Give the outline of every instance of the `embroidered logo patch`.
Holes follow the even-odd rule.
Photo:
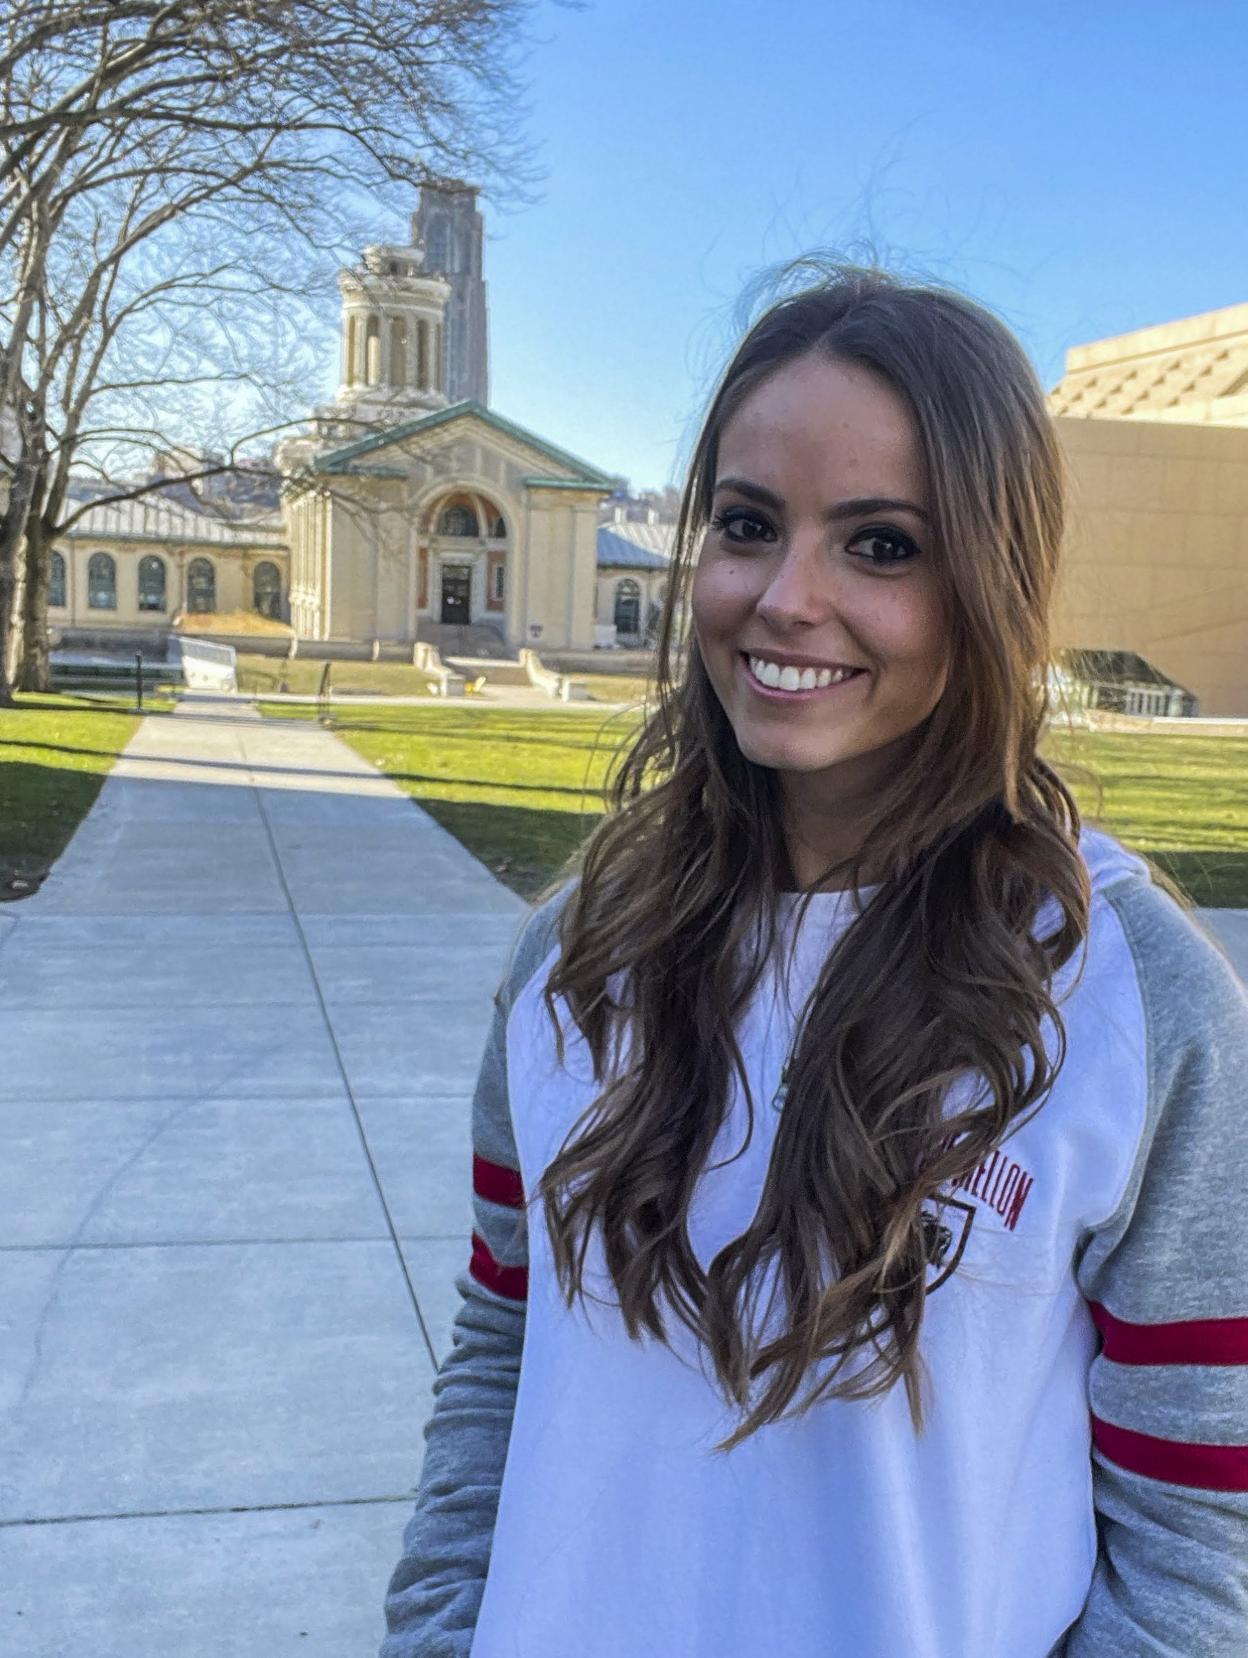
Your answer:
[[[957,1268],[967,1243],[975,1217],[975,1205],[956,1198],[933,1198],[926,1203],[921,1213],[921,1223],[929,1267],[929,1275],[926,1288],[929,1293],[947,1280]]]

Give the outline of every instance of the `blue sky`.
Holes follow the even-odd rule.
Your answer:
[[[491,333],[491,402],[500,412],[640,487],[676,481],[708,388],[736,339],[734,311],[744,285],[764,267],[808,249],[871,236],[887,261],[955,284],[996,309],[1021,337],[1047,386],[1059,378],[1068,345],[1248,299],[1248,144],[1243,133],[1248,16],[1235,0],[1061,4],[811,0],[768,6],[743,0],[598,0],[580,13],[545,5],[534,22],[543,40],[529,59],[529,134],[546,176],[538,205],[503,214],[485,202]]]

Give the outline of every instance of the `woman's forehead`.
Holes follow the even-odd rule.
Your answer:
[[[744,475],[782,495],[784,478],[793,483],[805,478],[840,479],[848,492],[897,494],[907,490],[912,498],[923,491],[925,470],[914,419],[904,398],[884,377],[864,364],[808,355],[778,369],[750,391],[724,424],[717,447],[717,477]],[[761,467],[770,477],[754,476]]]

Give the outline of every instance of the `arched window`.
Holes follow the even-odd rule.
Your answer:
[[[138,607],[140,611],[164,611],[166,607],[166,567],[163,559],[155,555],[146,555],[140,560],[138,568]]]
[[[491,530],[491,536],[496,539],[505,539],[507,534],[505,522],[501,516],[497,516],[494,520]]]
[[[422,320],[417,323],[417,385],[422,389],[429,389],[429,324]]]
[[[216,612],[216,589],[214,568],[208,558],[194,558],[188,565],[186,576],[186,608],[189,613],[204,614]]]
[[[275,620],[280,620],[281,604],[281,578],[279,568],[270,561],[262,561],[256,565],[253,574],[254,609],[259,615]]]
[[[447,508],[442,514],[439,523],[438,533],[448,536],[467,536],[474,537],[479,535],[479,527],[475,513],[467,507],[458,505]]]
[[[389,383],[395,386],[405,386],[408,380],[406,331],[402,322],[396,318],[390,324],[390,356]]]
[[[51,608],[64,608],[67,602],[66,591],[66,566],[64,557],[58,552],[53,552],[51,560],[48,603]]]
[[[375,314],[367,319],[365,338],[365,383],[370,386],[380,383],[381,366],[380,359],[380,321]]]
[[[98,552],[91,556],[88,565],[88,603],[90,608],[116,610],[116,563],[108,553]]]
[[[618,633],[625,635],[637,635],[640,631],[640,586],[635,580],[627,579],[620,580],[616,587],[614,611],[614,622]]]

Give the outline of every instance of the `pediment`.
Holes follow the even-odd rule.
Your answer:
[[[613,487],[610,478],[596,468],[478,404],[466,403],[405,423],[334,450],[318,458],[317,471],[362,474],[410,473],[490,480],[516,494],[528,480],[540,479],[606,491]]]

